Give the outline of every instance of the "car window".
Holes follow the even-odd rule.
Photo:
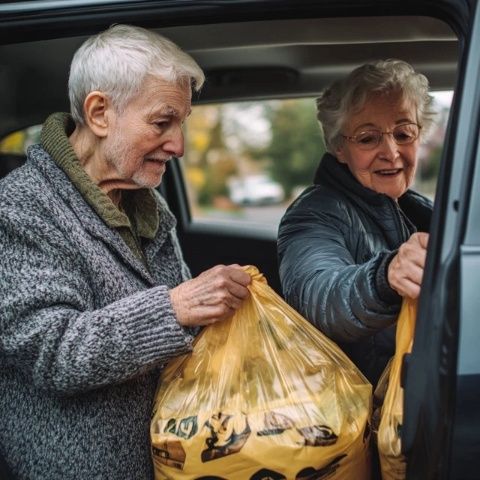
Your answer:
[[[325,148],[316,117],[314,98],[242,102],[195,106],[186,126],[186,148],[182,163],[190,208],[192,222],[231,222],[251,228],[275,231],[282,216],[288,206],[312,180],[316,168]],[[420,150],[417,174],[413,188],[433,200],[434,196],[447,123],[453,91],[434,92],[437,115],[436,121]]]
[[[0,178],[4,177],[13,170],[23,164],[26,158],[26,149],[31,145],[39,142],[40,138],[41,126],[37,125],[23,130],[14,132],[1,139],[0,140]]]
[[[28,147],[33,144],[40,142],[41,125],[35,125],[22,130],[10,133],[2,139],[0,139],[0,153],[3,154],[24,155]]]
[[[316,119],[314,98],[304,98],[248,102],[241,102],[195,106],[185,128],[186,148],[182,163],[192,221],[197,222],[229,221],[251,228],[275,231],[284,212],[288,206],[312,180],[318,162],[325,150],[323,139]],[[436,121],[420,150],[417,174],[413,188],[433,200],[435,191],[445,133],[453,91],[434,92],[437,115]],[[9,170],[21,163],[15,158],[25,155],[27,147],[40,141],[41,124],[9,134],[0,141],[0,171]]]
[[[309,183],[318,160],[324,151],[323,141],[315,118],[315,104],[313,99],[290,99],[282,100],[229,103],[194,107],[186,128],[186,152],[182,162],[188,193],[192,220],[226,220],[270,228],[277,225],[288,203]]]

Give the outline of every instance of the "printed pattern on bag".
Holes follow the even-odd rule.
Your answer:
[[[246,442],[251,432],[246,416],[242,415],[242,418],[237,417],[233,423],[234,415],[227,415],[220,412],[211,417],[204,425],[210,430],[210,435],[205,442],[208,448],[203,451],[201,455],[202,462],[206,462],[229,455],[239,452]],[[243,431],[236,431],[234,426],[238,426],[239,420],[243,427]]]
[[[185,462],[186,456],[185,452],[180,441],[172,440],[162,442],[159,446],[152,446],[152,452],[154,460],[159,462],[164,465],[176,468],[182,470]]]
[[[197,416],[190,416],[180,420],[177,425],[177,421],[175,418],[171,418],[168,422],[164,430],[165,433],[172,433],[181,438],[185,439],[189,439],[196,434],[198,430],[197,421]]]
[[[328,465],[319,469],[316,469],[312,467],[308,467],[300,471],[296,476],[295,480],[322,480],[326,479],[335,473],[339,466],[341,460],[347,456],[346,454],[342,454],[333,459]]]
[[[306,446],[327,446],[335,444],[338,438],[331,428],[325,425],[316,425],[300,428],[296,428],[293,420],[286,415],[274,411],[265,413],[264,417],[265,429],[257,432],[258,436],[280,435],[281,434],[288,430],[294,429],[300,434],[301,438],[296,443]]]

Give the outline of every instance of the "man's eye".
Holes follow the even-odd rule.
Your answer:
[[[160,121],[154,122],[155,126],[160,129],[164,129],[165,128],[169,125],[169,121],[167,120],[164,120]]]

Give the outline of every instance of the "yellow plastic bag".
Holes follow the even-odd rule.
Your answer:
[[[156,479],[260,480],[289,479],[370,480],[369,419],[371,407],[371,385],[336,345],[320,333],[288,305],[271,289],[255,267],[245,267],[252,277],[249,297],[231,319],[205,328],[197,338],[192,353],[175,359],[164,370],[156,397],[151,427],[151,440]]]
[[[405,459],[401,452],[401,441],[400,434],[403,421],[403,409],[404,391],[400,384],[402,361],[405,354],[411,352],[415,327],[416,313],[416,301],[409,299],[404,299],[397,323],[396,340],[396,349],[391,364],[387,366],[390,370],[385,398],[381,413],[377,437],[378,448],[382,475],[382,480],[404,480],[406,476],[406,468]]]

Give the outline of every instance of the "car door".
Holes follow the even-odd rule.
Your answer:
[[[478,48],[480,44],[480,9],[471,10],[472,25],[463,24],[465,42],[446,146],[444,150],[424,281],[419,306],[413,352],[405,359],[403,375],[405,390],[405,414],[402,429],[402,447],[407,456],[407,479],[463,480],[480,478],[480,415],[479,411],[480,387],[480,296],[478,291],[480,284],[480,159],[479,138],[480,116],[480,57]]]

